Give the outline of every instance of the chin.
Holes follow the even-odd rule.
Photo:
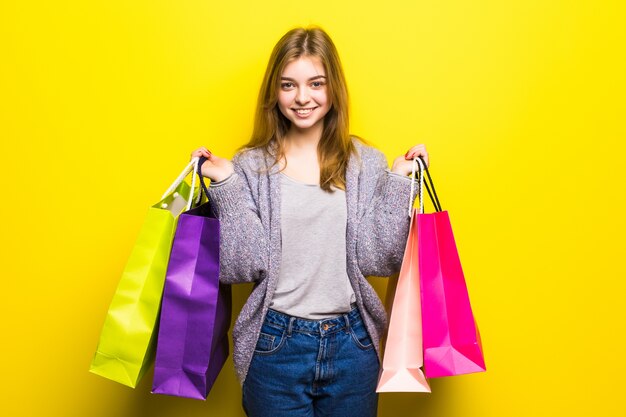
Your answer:
[[[293,126],[301,130],[305,130],[314,127],[318,124],[323,122],[323,120],[308,121],[296,120],[292,120],[291,122],[292,126]]]

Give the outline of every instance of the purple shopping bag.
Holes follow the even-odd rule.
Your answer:
[[[231,315],[231,295],[230,286],[219,283],[219,221],[214,217],[209,203],[205,203],[180,215],[178,221],[168,265],[161,309],[153,385],[153,393],[200,399],[205,400],[228,355],[228,333]]]
[[[430,378],[456,375],[486,371],[480,336],[471,307],[465,279],[454,238],[448,212],[442,210],[429,174],[422,162],[430,184],[424,183],[436,209],[435,213],[417,215],[420,284],[422,303],[422,323],[425,375]],[[419,176],[423,183],[423,176]]]

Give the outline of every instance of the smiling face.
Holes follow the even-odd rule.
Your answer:
[[[287,64],[282,72],[278,96],[278,106],[280,111],[291,123],[291,129],[296,129],[304,131],[313,128],[317,129],[323,127],[323,119],[330,109],[330,105],[327,93],[327,80],[324,68],[320,60],[315,57],[303,56]]]

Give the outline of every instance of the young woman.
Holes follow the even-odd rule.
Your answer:
[[[216,156],[202,146],[191,155],[207,158],[201,166],[202,175],[211,179],[209,194],[221,223],[220,280],[227,283],[254,282],[254,287],[237,320],[233,330],[235,368],[243,388],[243,407],[249,417],[342,416],[375,417],[377,409],[376,386],[379,368],[379,340],[386,327],[386,313],[380,300],[364,276],[386,276],[399,271],[409,227],[408,205],[412,159],[418,156],[429,158],[423,145],[416,146],[395,160],[390,171],[383,154],[348,133],[348,95],[343,72],[335,46],[327,34],[319,28],[298,28],[290,31],[281,38],[272,52],[260,91],[252,140],[231,161]]]

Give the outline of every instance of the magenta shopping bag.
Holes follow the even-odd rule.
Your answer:
[[[220,236],[219,221],[213,214],[209,203],[205,203],[180,215],[171,251],[165,282],[159,327],[152,393],[200,399],[205,400],[228,355],[228,333],[231,315],[231,295],[230,286],[219,283],[219,252]]]
[[[424,183],[436,209],[435,213],[417,215],[420,284],[422,303],[422,323],[425,375],[430,378],[456,375],[486,371],[480,336],[471,307],[465,280],[453,234],[448,212],[441,209],[430,175],[424,165],[420,163],[426,172],[430,185]],[[422,183],[424,177],[420,175]]]

